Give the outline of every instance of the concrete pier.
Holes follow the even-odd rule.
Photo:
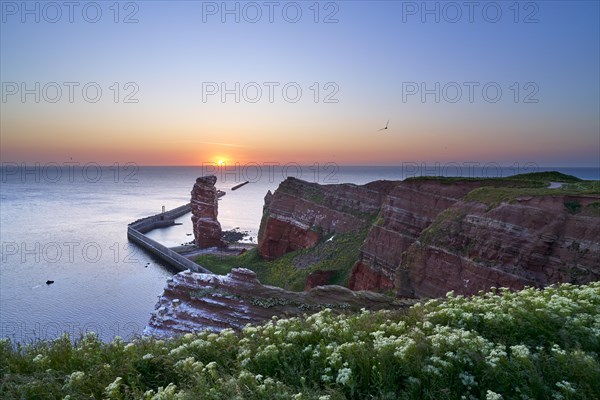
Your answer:
[[[183,271],[188,269],[195,272],[212,274],[213,273],[145,235],[145,233],[157,228],[161,228],[171,226],[175,224],[174,219],[191,212],[190,203],[165,212],[138,220],[128,225],[128,230],[127,235],[130,240],[176,269]]]

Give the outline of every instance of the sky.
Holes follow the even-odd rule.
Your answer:
[[[503,165],[600,166],[600,9],[598,1],[429,1],[301,1],[213,2],[191,1],[73,2],[1,1],[0,70],[2,85],[0,155],[2,163],[59,163],[71,160],[107,164],[134,162],[140,165],[200,165],[208,163],[336,163],[342,165],[396,165],[406,162],[493,162]]]

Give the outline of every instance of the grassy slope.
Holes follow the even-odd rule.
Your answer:
[[[24,347],[15,347],[7,340],[0,341],[0,398],[5,399],[235,399],[463,399],[599,399],[600,388],[600,282],[583,286],[561,285],[540,290],[530,289],[512,293],[505,290],[466,298],[450,295],[447,299],[433,300],[403,312],[378,312],[336,316],[327,310],[306,318],[275,320],[261,327],[248,327],[238,334],[229,330],[216,334],[203,332],[165,341],[149,338],[137,339],[128,344],[118,339],[107,345],[90,334],[73,345],[67,336],[52,342],[40,342]]]
[[[355,234],[336,234],[330,242],[324,242],[311,249],[299,250],[285,255],[274,261],[265,261],[259,257],[257,248],[238,256],[225,256],[221,257],[208,255],[200,256],[196,261],[206,268],[217,274],[227,274],[232,268],[244,267],[252,270],[257,273],[258,279],[264,284],[282,287],[288,290],[300,291],[304,289],[307,276],[312,272],[318,270],[335,270],[339,271],[331,278],[330,284],[347,285],[352,266],[358,258],[359,249],[366,235],[366,230]],[[313,263],[304,268],[298,268],[294,265],[306,259],[314,259]]]

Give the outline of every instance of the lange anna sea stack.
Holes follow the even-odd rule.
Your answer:
[[[211,175],[197,178],[191,193],[192,222],[195,240],[196,245],[200,248],[221,247],[225,247],[226,243],[222,239],[222,231],[221,226],[217,219],[218,213],[218,194],[215,185],[218,177]]]

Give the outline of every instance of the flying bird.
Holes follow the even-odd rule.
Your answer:
[[[388,120],[385,127],[378,130],[379,131],[386,130],[388,129],[389,121],[390,120]]]

